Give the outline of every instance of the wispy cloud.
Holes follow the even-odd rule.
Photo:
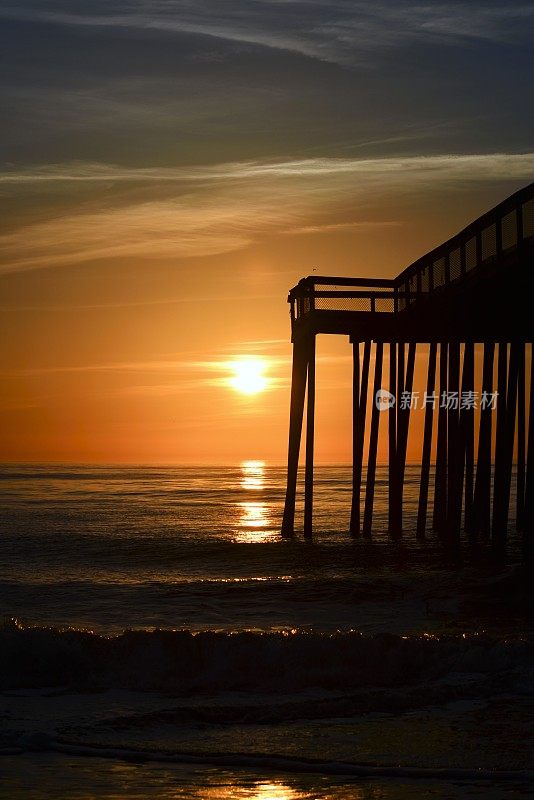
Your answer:
[[[66,212],[46,221],[23,226],[0,238],[0,272],[11,272],[119,258],[170,259],[215,255],[245,248],[260,237],[292,233],[314,233],[326,225],[326,230],[369,228],[369,198],[386,197],[393,199],[399,193],[470,186],[474,183],[504,181],[529,181],[534,173],[534,154],[497,154],[366,159],[324,158],[276,162],[249,162],[168,169],[134,169],[100,164],[47,166],[30,170],[7,170],[0,174],[0,181],[9,182],[16,193],[18,185],[40,187],[44,182],[79,181],[105,184],[106,192],[101,204],[91,211]],[[131,182],[131,191],[112,193],[114,183]],[[350,223],[340,223],[331,217],[347,217],[349,212],[353,218]],[[392,225],[399,221],[376,219],[371,224]],[[151,186],[150,201],[145,201],[147,185]],[[354,218],[355,211],[361,213],[363,219]]]
[[[143,183],[207,183],[211,185],[215,182],[261,178],[299,178],[354,174],[361,176],[394,176],[399,174],[436,173],[441,176],[446,172],[453,179],[463,178],[472,179],[483,178],[485,173],[489,179],[508,177],[514,179],[533,169],[534,153],[511,154],[505,153],[488,154],[438,155],[377,158],[312,158],[296,160],[265,162],[252,161],[223,163],[215,165],[183,167],[138,168],[96,163],[77,163],[37,166],[20,169],[8,169],[0,172],[0,182],[13,185],[49,182],[78,182],[111,183],[120,182]]]
[[[333,233],[346,231],[371,230],[378,228],[384,228],[397,227],[402,224],[398,221],[367,221],[363,220],[361,221],[334,223],[327,223],[319,225],[308,225],[295,228],[285,232],[289,235],[304,235],[318,233]]]
[[[260,357],[265,364],[266,389],[271,391],[286,387],[288,383],[287,369],[290,359],[286,357],[266,355],[266,347],[252,355],[246,352],[246,347],[236,346],[232,356],[227,355],[217,359],[182,358],[169,360],[156,357],[152,360],[132,361],[116,361],[78,365],[56,365],[1,371],[0,376],[5,385],[6,381],[32,378],[36,379],[57,375],[97,375],[112,377],[122,376],[120,385],[112,391],[120,394],[137,395],[172,395],[195,391],[205,388],[230,388],[235,374],[235,365],[243,360]],[[137,383],[141,377],[143,382]]]
[[[42,375],[80,373],[139,373],[143,374],[150,373],[171,373],[175,374],[184,368],[199,363],[185,360],[164,360],[156,358],[152,360],[134,361],[120,361],[84,364],[78,365],[55,365],[39,367],[31,367],[13,370],[2,370],[2,378],[38,377]]]
[[[297,0],[290,2],[275,0],[228,0],[222,3],[217,0],[158,0],[150,3],[140,0],[102,2],[98,0],[77,13],[71,2],[48,2],[46,9],[40,4],[23,2],[15,7],[4,6],[0,11],[0,16],[72,26],[130,28],[171,33],[199,35],[231,43],[250,45],[291,52],[307,57],[343,65],[352,65],[367,59],[378,51],[412,44],[419,40],[451,43],[465,40],[512,41],[527,38],[526,23],[534,17],[534,8],[527,2],[490,3],[479,0],[470,3],[448,2],[376,2],[372,4],[358,0]]]
[[[226,345],[223,349],[224,351],[228,351],[233,353],[240,352],[266,355],[274,350],[287,349],[288,345],[287,339],[262,339],[260,340],[252,340],[241,342],[236,342]]]
[[[154,299],[145,299],[133,301],[117,301],[98,303],[68,303],[49,305],[38,304],[30,305],[22,303],[20,304],[0,305],[0,312],[8,313],[10,312],[17,313],[21,311],[65,311],[70,312],[79,310],[90,311],[100,311],[133,308],[139,308],[193,304],[199,304],[204,305],[208,303],[219,304],[223,302],[236,301],[242,302],[250,300],[269,299],[278,298],[278,294],[241,294],[222,294],[215,296],[203,295]]]
[[[260,357],[264,360],[269,371],[276,371],[280,366],[284,367],[291,362],[291,356],[273,356],[268,352],[279,345],[288,346],[287,340],[263,340],[265,341],[239,343],[223,348],[228,354],[215,359],[201,359],[191,354],[189,358],[182,357],[173,359],[157,358],[135,361],[113,361],[78,365],[74,364],[33,367],[1,371],[2,378],[24,378],[55,374],[84,373],[90,374],[95,373],[155,374],[178,375],[183,378],[184,370],[202,376],[218,374],[226,378],[237,360]],[[352,360],[352,355],[328,355],[317,355],[318,363],[344,363]],[[214,380],[218,382],[217,378],[205,378],[210,384]],[[195,380],[198,387],[198,376]]]

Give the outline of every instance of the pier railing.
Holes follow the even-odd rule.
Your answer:
[[[479,218],[450,239],[414,262],[394,279],[377,279],[310,276],[301,280],[289,293],[292,324],[312,312],[330,311],[396,314],[442,290],[475,270],[487,267],[521,247],[523,243],[534,238],[534,182]]]
[[[414,298],[399,301],[399,311],[411,303],[420,301],[430,294],[462,278],[475,269],[488,267],[499,259],[517,249],[526,241],[534,237],[534,182],[507,199],[469,225],[453,237],[407,267],[394,281],[396,289],[401,293],[416,293]]]
[[[333,278],[319,276],[304,278],[291,291],[288,298],[291,306],[292,321],[296,321],[310,312],[319,311],[392,313],[395,309],[395,304],[397,295],[393,280],[379,279],[375,280],[369,279]]]

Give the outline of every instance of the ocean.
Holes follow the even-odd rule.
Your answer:
[[[387,469],[378,467],[373,540],[353,539],[347,533],[350,504],[350,468],[341,466],[316,467],[314,540],[280,538],[280,531],[286,470],[252,460],[230,467],[5,465],[1,469],[0,599],[4,623],[0,632],[1,798],[89,797],[312,798],[521,797],[533,789],[534,765],[528,743],[534,705],[532,608],[521,589],[518,536],[511,531],[506,565],[495,561],[487,542],[465,549],[452,561],[444,557],[431,530],[422,544],[413,535],[418,489],[418,469],[407,466],[404,539],[394,544],[387,536]]]

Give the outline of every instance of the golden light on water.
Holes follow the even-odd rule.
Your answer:
[[[229,385],[239,393],[247,395],[254,395],[263,391],[268,388],[270,381],[266,374],[268,367],[267,359],[255,357],[247,357],[243,356],[229,363],[229,367],[233,373],[229,380]]]
[[[241,526],[249,528],[267,528],[271,522],[269,514],[270,511],[266,503],[254,502],[246,502],[240,504],[242,509]]]
[[[283,784],[263,783],[255,787],[251,800],[295,800],[300,796],[289,787]]]
[[[265,470],[265,462],[258,460],[243,461],[241,465],[242,473],[241,488],[248,490],[259,490],[264,488]]]
[[[273,527],[272,509],[270,504],[260,499],[260,494],[257,500],[246,500],[236,504],[239,512],[237,541],[249,543],[269,541],[277,535]],[[248,460],[241,463],[241,476],[240,487],[246,491],[261,493],[265,487],[265,462],[258,460]]]
[[[269,504],[262,502],[243,502],[238,504],[240,514],[238,523],[239,529],[235,540],[244,543],[254,543],[265,542],[275,540],[278,534],[275,528]]]
[[[266,528],[271,524],[269,507],[267,503],[258,501],[245,501],[239,504],[241,511],[240,526],[247,528]],[[264,488],[265,480],[265,462],[258,460],[250,460],[242,462],[241,467],[242,472],[241,487],[248,491],[259,491]]]
[[[220,800],[223,798],[238,800],[304,800],[313,797],[308,792],[304,793],[294,789],[284,783],[262,781],[253,786],[245,787],[237,784],[226,788],[220,786],[214,787],[204,787],[202,797]]]

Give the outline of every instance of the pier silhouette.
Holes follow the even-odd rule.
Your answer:
[[[513,463],[517,463],[515,525],[523,533],[525,555],[532,557],[534,517],[534,402],[532,375],[533,310],[534,268],[534,184],[528,185],[467,226],[463,230],[407,267],[394,279],[325,277],[314,274],[302,279],[289,293],[293,350],[287,484],[282,535],[293,536],[299,452],[306,404],[304,536],[313,535],[313,496],[316,335],[348,335],[353,351],[352,499],[349,528],[353,536],[371,537],[379,427],[388,418],[388,458],[389,534],[394,540],[403,536],[403,494],[411,404],[399,402],[412,394],[417,347],[423,344],[427,359],[426,399],[435,395],[455,398],[459,401],[425,405],[416,536],[424,540],[429,522],[445,546],[459,546],[463,530],[469,538],[487,537],[498,551],[505,549],[509,520]],[[472,403],[462,401],[475,395],[475,345],[483,347],[482,396],[488,400],[477,416]],[[432,455],[435,451],[433,508],[428,508]],[[389,360],[387,391],[381,385],[385,357]],[[362,467],[367,462],[365,492],[362,499]],[[365,426],[369,425],[368,454],[364,454]],[[389,408],[381,412],[376,393]],[[494,386],[494,362],[498,377]]]

